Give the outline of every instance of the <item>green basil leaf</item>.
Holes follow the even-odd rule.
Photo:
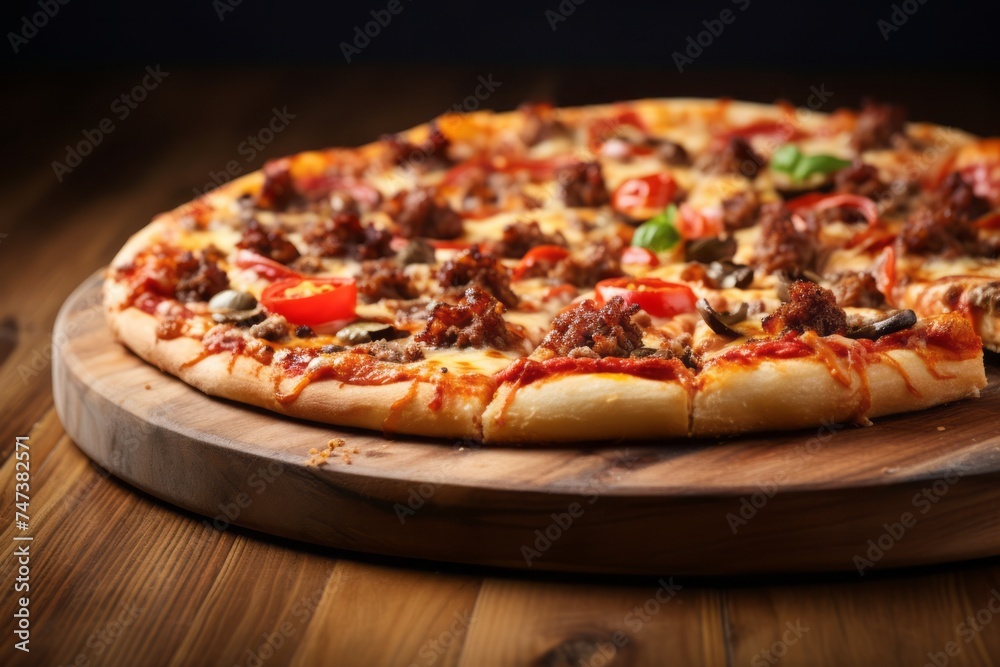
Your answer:
[[[826,174],[834,172],[849,166],[852,162],[829,155],[821,154],[808,156],[803,154],[794,144],[787,144],[778,148],[772,155],[771,166],[774,170],[787,173],[793,181],[801,181],[816,173]]]
[[[676,205],[670,205],[663,212],[639,226],[635,231],[630,245],[648,249],[655,252],[664,251],[674,247],[680,240],[680,235],[675,225],[677,210]]]
[[[842,159],[829,155],[815,155],[803,157],[798,163],[792,172],[792,177],[796,180],[803,180],[813,174],[819,173],[826,174],[838,171],[850,165],[851,161]]]

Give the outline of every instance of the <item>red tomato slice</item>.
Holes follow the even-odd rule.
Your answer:
[[[710,237],[716,237],[720,235],[723,229],[721,211],[699,211],[686,204],[682,204],[678,212],[677,223],[678,231],[682,238],[689,240]]]
[[[523,257],[515,269],[512,276],[514,280],[520,280],[529,269],[542,262],[553,264],[570,255],[569,252],[565,247],[554,245],[541,245],[533,248],[527,253]]]
[[[598,283],[596,287],[597,301],[602,304],[617,296],[621,296],[629,304],[637,304],[652,316],[666,318],[695,311],[696,296],[687,285],[672,283],[656,278],[633,278],[625,277],[605,280]]]
[[[427,243],[437,250],[463,250],[471,247],[472,243],[468,241],[456,240],[425,239]]]
[[[357,289],[355,281],[349,278],[319,278],[305,279],[298,277],[280,281],[266,288],[262,293],[261,302],[268,311],[281,315],[294,324],[314,326],[341,320],[354,319],[357,296]]]
[[[246,249],[239,249],[236,254],[235,263],[239,268],[248,269],[252,269],[261,276],[270,280],[293,278],[302,278],[301,274],[286,266],[280,263]]]
[[[870,226],[876,226],[879,220],[878,207],[874,201],[866,197],[850,194],[833,194],[829,195],[818,193],[811,193],[789,201],[786,205],[790,210],[795,210],[805,208],[819,211],[831,208],[844,206],[857,208],[865,218]]]
[[[625,214],[655,210],[661,210],[667,207],[674,198],[677,188],[676,182],[669,173],[659,173],[648,176],[626,180],[615,190],[612,196],[612,204],[613,208]]]
[[[739,137],[749,139],[758,136],[764,136],[772,139],[777,143],[787,143],[807,136],[790,121],[786,120],[764,120],[756,121],[741,127],[733,129],[725,133],[726,138]]]
[[[658,266],[660,262],[656,254],[646,248],[634,246],[627,246],[623,252],[621,258],[621,262],[625,264],[638,264],[653,267]]]

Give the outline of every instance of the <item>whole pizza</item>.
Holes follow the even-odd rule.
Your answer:
[[[827,114],[726,100],[663,99],[574,108],[529,103],[512,112],[449,115],[358,148],[336,148],[284,157],[156,218],[127,242],[109,268],[104,295],[108,320],[115,335],[140,357],[205,392],[300,418],[396,433],[519,443],[724,435],[838,423],[868,425],[871,419],[976,396],[986,383],[982,348],[1000,349],[1000,142],[929,124],[907,122],[903,109],[875,102]]]

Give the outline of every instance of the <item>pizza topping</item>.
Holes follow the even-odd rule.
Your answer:
[[[811,266],[814,252],[810,238],[805,233],[798,230],[792,221],[789,211],[780,204],[768,204],[761,208],[760,227],[760,235],[754,250],[754,263],[765,273]]]
[[[557,263],[549,274],[554,280],[570,284],[579,287],[593,287],[598,281],[623,275],[621,268],[620,256],[622,242],[616,237],[607,239],[590,243],[578,254],[569,256]]]
[[[677,183],[670,174],[663,172],[639,178],[634,178],[626,180],[615,189],[611,199],[611,205],[617,211],[635,218],[647,217],[643,214],[661,211],[672,202],[677,192]]]
[[[609,197],[604,181],[600,164],[596,162],[577,162],[560,168],[556,172],[556,179],[560,186],[560,196],[565,204],[570,207],[598,207],[608,203]]]
[[[412,341],[404,345],[397,342],[389,342],[380,339],[367,343],[360,344],[349,349],[351,353],[368,355],[378,361],[401,364],[415,362],[424,359],[424,351]]]
[[[713,261],[705,268],[703,279],[706,285],[714,289],[748,289],[754,281],[754,272],[750,267],[728,261]]]
[[[241,239],[237,244],[237,248],[250,250],[256,254],[281,264],[287,264],[299,257],[299,250],[286,237],[283,231],[278,228],[267,228],[255,219],[251,219],[247,226]]]
[[[839,306],[844,307],[875,308],[884,308],[886,304],[885,296],[879,287],[875,277],[871,272],[844,271],[832,276],[830,288]]]
[[[641,307],[635,303],[628,303],[620,296],[615,296],[602,306],[588,299],[561,313],[553,321],[552,328],[539,346],[551,350],[560,356],[585,357],[628,357],[632,351],[642,347],[642,330],[631,320]]]
[[[406,274],[402,267],[393,260],[374,260],[362,262],[360,272],[356,278],[358,292],[365,303],[373,303],[382,299],[410,300],[420,296],[420,292]]]
[[[251,336],[273,342],[279,341],[288,335],[289,323],[285,317],[276,314],[272,314],[262,321],[252,326],[249,331]]]
[[[852,145],[859,152],[875,149],[891,148],[893,138],[903,134],[906,118],[906,111],[903,107],[875,102],[871,100],[865,100],[864,105],[857,119],[852,138]]]
[[[720,312],[715,310],[706,299],[702,298],[696,302],[697,310],[707,325],[718,335],[730,338],[737,338],[743,335],[737,331],[730,327],[746,319],[749,307],[748,303],[742,303],[735,312]]]
[[[387,149],[390,162],[394,165],[423,170],[439,168],[445,168],[451,164],[448,155],[449,140],[433,122],[428,136],[422,144],[413,144],[397,134],[384,136],[381,140]]]
[[[518,107],[523,116],[523,123],[519,136],[526,146],[531,147],[548,140],[557,138],[572,139],[572,132],[568,126],[555,118],[554,109],[551,104],[540,103],[536,104],[525,103]]]
[[[689,166],[691,162],[689,154],[681,144],[665,139],[649,138],[645,144],[651,146],[655,155],[665,164],[673,166]]]
[[[268,311],[283,316],[293,323],[312,326],[353,319],[357,295],[357,287],[354,280],[343,278],[319,278],[305,279],[300,277],[282,280],[265,288],[262,294],[261,301]]]
[[[861,338],[875,340],[883,336],[914,327],[917,321],[914,311],[910,310],[901,310],[882,319],[854,324],[847,330],[846,335],[851,338]]]
[[[388,324],[376,322],[354,322],[339,330],[336,334],[336,338],[350,345],[356,345],[381,340],[389,340],[407,335]]]
[[[737,250],[737,242],[731,237],[722,239],[715,237],[690,240],[685,245],[685,261],[707,263],[732,259]]]
[[[873,166],[856,159],[854,162],[837,172],[834,178],[835,189],[838,193],[855,194],[870,198],[887,191],[889,187],[879,179],[878,170]]]
[[[468,287],[457,306],[439,302],[432,305],[425,329],[416,335],[415,340],[437,347],[489,347],[500,350],[509,349],[516,340],[502,315],[505,310],[504,305],[488,293],[476,286]]]
[[[178,278],[175,290],[175,294],[178,300],[184,302],[205,301],[229,286],[228,276],[219,266],[215,258],[215,253],[206,251],[198,253],[184,252],[178,257],[176,267]]]
[[[418,238],[411,240],[404,246],[399,251],[396,256],[396,261],[404,265],[419,264],[433,264],[435,261],[435,250],[432,245]]]
[[[774,151],[771,160],[771,168],[787,174],[795,182],[802,181],[816,174],[830,174],[849,166],[852,162],[830,155],[822,154],[804,155],[795,144],[786,144]]]
[[[833,292],[809,281],[799,280],[789,285],[789,300],[782,304],[773,314],[766,317],[762,323],[764,331],[772,335],[791,331],[797,332],[814,331],[821,336],[827,336],[835,334],[844,334],[847,330],[847,316],[843,309],[838,306]]]
[[[266,315],[258,305],[256,298],[249,293],[232,290],[224,290],[211,298],[208,305],[209,309],[212,313],[212,319],[219,323],[230,322],[245,326],[253,325],[264,319]]]
[[[936,254],[958,254],[965,252],[976,254],[991,254],[992,248],[979,247],[977,230],[974,221],[990,210],[989,202],[975,195],[972,187],[956,172],[952,172],[944,181],[927,203],[918,208],[907,220],[900,235],[902,245],[910,252]]]
[[[516,281],[549,273],[556,264],[570,255],[569,251],[564,247],[557,245],[543,245],[532,248],[521,260],[513,272],[513,279]]]
[[[438,271],[437,278],[442,287],[464,287],[473,285],[486,290],[506,306],[515,307],[520,300],[511,288],[511,272],[492,254],[481,252],[478,245],[473,245],[471,248],[464,250],[443,265]]]
[[[303,240],[316,250],[323,257],[336,257],[350,254],[354,258],[360,260],[376,259],[390,255],[392,235],[386,230],[380,229],[370,224],[362,226],[358,217],[351,213],[336,213],[330,218],[307,225],[303,231]]]
[[[722,220],[726,230],[733,231],[751,226],[756,222],[760,207],[757,195],[752,191],[748,191],[735,194],[722,200],[721,204],[722,210]]]
[[[262,169],[264,181],[256,202],[258,208],[266,210],[284,210],[289,206],[298,194],[295,189],[291,169],[291,158],[279,158],[265,163]]]
[[[1000,283],[995,281],[977,285],[970,289],[967,295],[967,301],[970,305],[984,310],[990,313],[994,313],[1000,311]]]
[[[567,242],[561,231],[550,234],[543,232],[537,221],[524,222],[519,221],[504,227],[500,241],[492,245],[492,251],[498,256],[517,259],[524,257],[529,250],[538,246],[556,246],[567,247]]]
[[[696,298],[692,290],[686,284],[672,283],[656,278],[636,278],[622,277],[602,281],[596,284],[596,294],[598,303],[603,304],[619,297],[627,304],[635,304],[654,317],[669,318],[681,314],[695,311]]]
[[[461,216],[453,210],[445,203],[436,199],[432,188],[418,188],[412,191],[399,193],[387,203],[387,210],[398,226],[400,235],[406,238],[421,237],[439,239],[455,239],[463,234],[463,222]]]
[[[677,210],[675,205],[670,205],[660,214],[639,226],[635,231],[632,238],[631,245],[648,249],[655,252],[660,252],[668,250],[674,247],[681,238],[676,226]]]
[[[732,136],[721,151],[712,155],[709,159],[705,169],[709,173],[721,174],[726,173],[740,174],[751,180],[755,178],[766,163],[765,159],[753,150],[749,142],[744,137]]]

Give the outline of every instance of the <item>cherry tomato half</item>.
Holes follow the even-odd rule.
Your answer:
[[[533,248],[526,253],[513,272],[512,279],[517,280],[522,279],[529,269],[540,263],[549,263],[554,264],[569,255],[569,251],[565,247],[554,245],[541,245]]]
[[[723,230],[722,209],[715,210],[709,209],[699,211],[685,203],[680,206],[677,221],[678,230],[682,238],[689,240],[719,236]]]
[[[622,264],[634,264],[652,267],[658,266],[660,262],[656,254],[646,248],[635,246],[627,246],[622,253],[621,260]]]
[[[357,289],[355,281],[349,278],[317,278],[305,279],[299,277],[282,280],[267,287],[262,293],[261,302],[268,311],[281,315],[294,324],[314,326],[336,321],[354,319],[357,296]]]
[[[637,304],[652,316],[666,318],[695,311],[696,296],[687,285],[672,283],[656,278],[633,278],[626,277],[606,280],[597,283],[596,292],[598,302],[602,304],[619,295],[629,304]]]
[[[887,302],[891,305],[893,304],[893,289],[897,283],[896,256],[893,246],[890,245],[885,247],[874,263],[874,275],[877,289],[885,296]]]
[[[863,196],[850,194],[834,194],[826,195],[819,193],[811,193],[789,201],[786,206],[791,210],[806,208],[818,211],[830,208],[845,206],[857,208],[865,218],[870,226],[877,225],[879,220],[878,207],[873,200]]]
[[[659,173],[643,177],[626,180],[617,187],[612,196],[612,207],[619,212],[627,214],[638,214],[637,217],[644,217],[644,213],[661,210],[667,207],[673,199],[677,190],[676,182],[669,173]]]

